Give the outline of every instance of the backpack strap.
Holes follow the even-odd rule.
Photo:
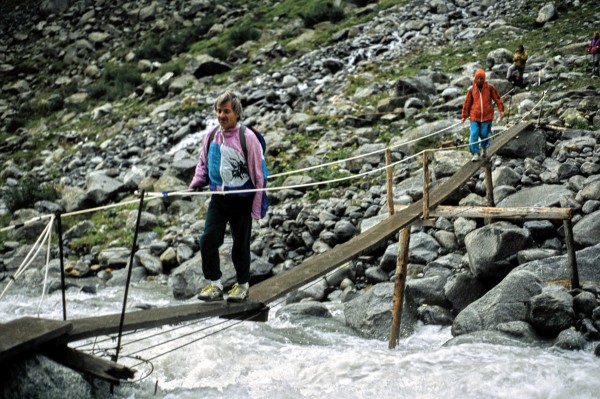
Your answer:
[[[246,143],[245,134],[246,126],[244,125],[240,125],[239,134],[239,138],[246,162],[247,162],[248,157]]]
[[[219,128],[219,125],[217,125],[211,132],[209,136],[208,135],[207,152],[210,145],[214,139],[214,137],[216,133]]]
[[[248,157],[247,150],[245,135],[246,126],[244,125],[240,125],[239,134],[239,138],[244,155],[246,161]],[[213,140],[216,133],[219,128],[218,124],[211,132],[208,137],[207,150],[208,152],[208,149]]]

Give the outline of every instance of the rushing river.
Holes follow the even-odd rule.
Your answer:
[[[567,351],[551,349],[512,347],[484,344],[443,345],[451,336],[449,327],[420,326],[413,335],[401,339],[397,349],[389,350],[387,342],[360,338],[341,328],[336,331],[333,324],[297,324],[275,316],[278,306],[271,310],[267,323],[213,319],[124,334],[119,362],[135,368],[137,381],[116,386],[113,397],[124,398],[342,398],[394,399],[403,398],[461,399],[500,398],[580,399],[600,397],[600,359],[590,351]],[[23,316],[37,316],[62,320],[62,304],[59,292],[47,296],[39,308],[39,298],[17,293],[12,289],[0,302],[0,319],[4,322]],[[123,289],[104,289],[94,296],[71,289],[67,294],[68,316],[72,318],[121,312]],[[150,306],[170,306],[183,303],[173,299],[166,286],[154,285],[155,289],[132,287],[128,301],[129,310]],[[102,353],[114,353],[116,341],[100,336],[97,340],[72,343],[72,347]],[[340,304],[331,304],[334,320],[343,318]]]

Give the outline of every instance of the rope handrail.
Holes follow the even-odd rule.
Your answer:
[[[387,151],[392,149],[428,138],[460,125],[462,122],[457,123],[421,137],[410,140],[403,141],[392,146],[387,146],[386,148],[355,156],[308,167],[302,169],[270,175],[271,178],[307,171],[353,160],[363,158]],[[260,191],[267,191],[307,187],[335,182],[338,180],[336,180],[313,183],[307,185],[285,186],[276,188],[272,187],[264,189],[242,190],[233,190],[225,192],[219,192],[219,194],[233,194],[246,193]],[[136,204],[138,200],[132,200],[81,210],[62,214],[62,216],[73,216],[127,205]],[[170,193],[165,192],[160,193],[154,192],[147,193],[147,200],[163,197],[181,195],[213,195],[209,192],[203,192],[201,193],[188,191],[182,192],[175,191]],[[48,214],[33,218],[30,220],[20,224],[8,226],[0,229],[0,233],[18,228],[52,216],[52,214]],[[521,117],[520,121],[524,120],[529,114],[533,112],[544,99],[546,92],[544,90],[542,97],[534,107]],[[445,149],[460,148],[466,147],[463,145],[459,145],[452,147],[445,147]],[[410,156],[389,166],[393,166],[412,157]],[[369,170],[369,173],[357,174],[357,178],[374,172]],[[502,97],[506,96],[516,89],[512,88],[509,92],[505,93]],[[349,180],[348,177],[338,181]],[[434,151],[437,149],[430,149]]]
[[[351,161],[356,159],[365,158],[376,154],[383,153],[388,150],[391,150],[398,147],[420,141],[455,127],[461,124],[463,122],[459,122],[452,125],[429,134],[418,138],[401,142],[394,145],[390,146],[364,154],[357,155],[355,156],[329,162],[300,169],[271,175],[269,176],[270,178],[284,176],[303,172],[328,166],[332,165],[346,162]]]
[[[360,173],[329,180],[286,186],[241,190],[235,190],[214,192],[208,191],[201,192],[187,191],[161,192],[148,192],[143,200],[147,201],[158,198],[164,198],[176,196],[190,196],[199,195],[203,196],[218,195],[226,195],[270,191],[277,191],[289,189],[297,189],[337,183],[363,177],[372,174],[384,171],[391,167],[403,163],[420,156],[427,151],[435,152],[443,150],[456,149],[470,146],[468,144],[463,144],[450,147],[426,149],[400,160],[384,166]],[[375,151],[357,156],[320,165],[316,165],[316,167],[322,167],[337,163],[369,156],[403,145],[425,139],[461,124],[462,122],[457,123],[416,139],[411,140],[399,143],[393,146],[389,146],[384,149]],[[50,231],[56,214],[47,214],[38,216],[20,224],[8,226],[0,230],[2,232],[21,227],[49,218],[50,221],[34,245],[35,246],[43,237],[44,243],[51,235]],[[138,200],[122,201],[116,204],[112,204],[66,213],[61,216],[73,216],[138,203]],[[25,263],[25,259],[18,271],[10,277],[9,282],[0,295],[1,300],[8,288],[12,285],[12,281],[20,276]],[[521,122],[538,107],[545,99],[546,91],[543,91],[542,97],[535,106],[520,118]],[[32,259],[28,263],[25,268],[31,264],[41,249],[40,246]],[[486,140],[491,139],[502,133],[491,135]],[[478,143],[485,141],[480,139]],[[44,280],[44,291],[46,282]],[[314,169],[314,167],[304,169]],[[46,277],[48,271],[46,268]]]

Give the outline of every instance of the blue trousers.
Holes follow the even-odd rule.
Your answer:
[[[470,144],[469,148],[471,154],[479,154],[479,148],[488,148],[490,145],[490,138],[492,121],[483,122],[471,121],[470,124]],[[481,139],[481,142],[478,141]]]

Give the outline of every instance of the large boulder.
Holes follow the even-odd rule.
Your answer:
[[[576,244],[582,247],[592,246],[600,243],[600,210],[584,216],[582,219],[577,222],[573,228],[573,237]]]
[[[545,283],[552,283],[569,281],[571,277],[571,268],[569,262],[568,255],[561,255],[532,261],[519,266],[514,270],[525,270],[535,274]],[[598,268],[598,259],[600,259],[600,243],[593,246],[577,251],[575,255],[579,279],[581,283],[590,282],[596,284],[600,281],[600,268]]]
[[[478,300],[469,305],[457,315],[452,326],[452,335],[457,336],[483,330],[495,330],[499,324],[514,321],[528,322],[528,302],[532,297],[541,293],[543,288],[540,279],[532,273],[520,270],[512,272],[495,287]]]
[[[514,194],[508,196],[497,204],[498,207],[555,207],[560,206],[560,201],[563,196],[574,196],[573,192],[568,188],[563,185],[557,184],[543,184],[543,185],[527,188],[519,191]]]
[[[496,281],[507,275],[511,269],[517,266],[517,253],[528,246],[532,240],[529,231],[507,222],[498,222],[493,224],[482,227],[469,233],[465,238],[465,244],[469,259],[469,266],[474,276],[483,281]]]
[[[535,130],[535,131],[522,134],[510,141],[497,151],[498,155],[514,158],[533,158],[539,155],[545,155],[546,149],[546,136],[543,131]]]
[[[392,319],[391,306],[393,302],[394,283],[381,283],[376,285],[361,295],[345,303],[344,309],[347,325],[353,328],[363,337],[384,340],[388,338]],[[400,329],[402,336],[407,336],[411,334],[414,329],[415,311],[404,304]]]
[[[563,287],[557,286],[551,286],[543,289],[543,292],[531,298],[529,305],[530,308],[528,317],[531,324],[541,335],[556,335],[561,331],[569,328],[575,320],[575,315],[573,305],[573,299],[569,292]]]

